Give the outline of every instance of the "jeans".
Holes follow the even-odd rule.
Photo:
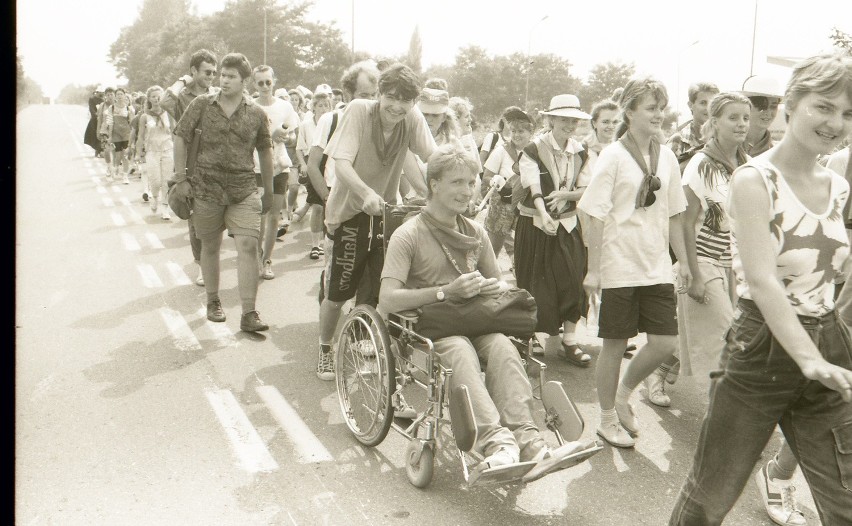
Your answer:
[[[531,460],[540,449],[546,445],[534,423],[532,413],[532,393],[530,383],[517,350],[505,334],[493,333],[469,339],[461,336],[452,336],[439,339],[434,342],[434,349],[442,365],[453,370],[450,388],[462,384],[468,386],[477,430],[476,450],[486,456],[493,454],[502,446],[520,453],[521,461]],[[485,381],[482,381],[480,359],[485,366]]]
[[[799,463],[810,488],[822,522],[826,525],[852,524],[852,404],[843,402],[840,394],[804,377],[798,366],[772,336],[757,306],[750,300],[740,299],[727,338],[720,371],[713,372],[709,405],[704,419],[692,468],[676,502],[669,525],[711,525],[720,524],[741,493],[775,428],[779,424]],[[799,316],[800,321],[827,361],[848,369],[852,368],[852,356],[849,331],[833,312],[820,318]]]

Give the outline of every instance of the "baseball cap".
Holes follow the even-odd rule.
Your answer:
[[[419,99],[417,105],[422,113],[435,114],[445,113],[449,106],[449,96],[447,91],[445,90],[430,88],[423,88]]]
[[[325,95],[332,96],[333,94],[332,88],[327,84],[319,84],[316,88],[313,95]]]

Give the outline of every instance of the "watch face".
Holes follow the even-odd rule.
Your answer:
[[[441,301],[443,301],[445,297],[444,293],[442,290],[438,290],[436,295],[438,300]]]

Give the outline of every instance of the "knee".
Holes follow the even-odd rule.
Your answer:
[[[250,253],[257,250],[257,238],[250,236],[235,236],[235,242],[237,249],[239,253]]]

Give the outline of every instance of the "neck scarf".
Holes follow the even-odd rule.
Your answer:
[[[749,155],[754,157],[770,149],[773,145],[769,131],[767,130],[761,138],[754,144],[749,146],[748,151]]]
[[[729,177],[737,167],[747,162],[747,156],[745,151],[741,146],[737,146],[736,155],[737,166],[731,165],[728,158],[722,150],[715,138],[711,138],[701,151],[701,152],[726,169],[728,173]]]
[[[475,229],[467,223],[466,219],[459,215],[457,219],[458,230],[452,229],[440,223],[436,219],[429,211],[427,207],[422,210],[419,215],[424,221],[429,230],[439,243],[452,263],[460,273],[471,272],[475,270],[482,243],[475,235]],[[466,268],[459,265],[458,261],[465,262]]]
[[[167,112],[161,108],[159,112],[156,112],[152,109],[147,110],[147,113],[153,117],[156,121],[156,125],[164,128],[168,128],[168,121]]]
[[[390,136],[386,142],[382,127],[380,115],[380,104],[376,104],[373,108],[372,119],[372,137],[378,158],[385,166],[394,160],[402,148],[404,120],[395,125]]]
[[[638,144],[632,134],[628,131],[618,140],[630,154],[640,167],[645,176],[641,184],[636,200],[636,208],[643,208],[647,197],[650,191],[651,179],[656,174],[660,152],[660,144],[657,136],[653,135],[650,140],[649,150],[650,156],[650,170],[646,164],[642,153]]]

